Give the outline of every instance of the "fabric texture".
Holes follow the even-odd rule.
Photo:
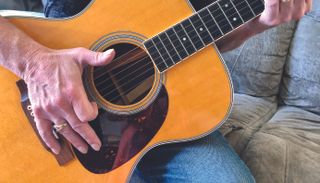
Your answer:
[[[232,149],[228,143],[219,132],[216,132],[202,139],[190,142],[166,145],[158,147],[147,154],[141,161],[138,166],[139,174],[142,175],[147,182],[176,183],[208,183],[206,182],[215,183],[250,183],[255,181],[248,169],[238,156]],[[135,183],[135,178],[130,182]]]
[[[55,18],[64,18],[73,16],[82,11],[91,1],[92,0],[83,0],[79,1],[71,0],[45,0],[45,4],[44,13],[46,17]]]
[[[295,32],[287,63],[286,61],[283,83],[281,86],[281,97],[282,101],[285,105],[294,106],[319,114],[320,114],[320,67],[320,63],[319,59],[314,58],[320,58],[320,51],[319,53],[320,45],[320,2],[316,0],[315,5],[315,10],[311,14],[304,17],[300,22],[296,32]]]
[[[26,11],[41,12],[43,11],[43,7],[41,1],[42,0],[0,0],[0,10],[17,10]]]
[[[222,133],[227,131],[226,136],[230,143],[235,149],[251,170],[257,182],[266,183],[298,183],[302,182],[315,183],[320,182],[320,114],[320,76],[319,72],[320,68],[320,1],[314,1],[314,6],[312,11],[297,23],[293,22],[274,28],[247,41],[243,46],[223,55],[226,61],[231,73],[236,93],[241,93],[235,95],[235,104],[229,119],[221,129]],[[268,108],[271,112],[266,116]]]
[[[260,129],[262,125],[272,118],[275,113],[277,109],[277,104],[268,100],[259,97],[255,97],[243,94],[234,94],[234,102],[232,111],[226,123],[220,128],[220,132],[221,132],[225,135],[229,142],[233,147],[238,154],[242,154],[243,151],[254,133]]]
[[[314,114],[298,108],[285,106],[280,108],[271,120],[264,125],[252,138],[245,152],[242,157],[247,163],[256,178],[257,182],[264,183],[284,183],[288,182],[292,183],[296,182],[299,183],[301,182],[316,183],[320,182],[320,116]]]
[[[238,93],[259,97],[276,97],[278,94],[283,72],[283,67],[285,63],[289,48],[292,36],[297,25],[293,22],[291,23],[282,25],[276,28],[271,29],[248,40],[240,47],[235,50],[223,54],[223,55],[232,77],[235,92]]]

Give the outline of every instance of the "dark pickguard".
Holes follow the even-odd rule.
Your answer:
[[[162,125],[166,117],[168,109],[168,96],[164,86],[163,86],[158,96],[152,104],[144,110],[136,114],[123,116],[112,114],[101,109],[98,118],[90,123],[90,124],[96,132],[102,142],[101,150],[97,152],[90,148],[87,154],[82,154],[73,147],[74,151],[79,160],[85,168],[94,173],[103,174],[101,173],[106,173],[120,166],[125,163],[142,150],[155,135]]]

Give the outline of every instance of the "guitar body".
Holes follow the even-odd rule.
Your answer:
[[[209,46],[176,66],[161,74],[155,70],[154,83],[147,96],[139,102],[128,106],[124,109],[108,103],[104,106],[119,112],[117,121],[123,116],[128,116],[131,110],[142,109],[134,115],[143,115],[153,107],[155,111],[162,106],[160,117],[154,116],[149,118],[160,122],[155,131],[142,147],[120,166],[113,167],[111,172],[103,173],[94,173],[88,170],[77,160],[73,161],[65,166],[60,167],[50,153],[44,150],[28,122],[20,105],[20,95],[15,83],[19,79],[7,70],[0,68],[0,79],[1,83],[0,92],[0,119],[1,123],[0,134],[0,147],[2,151],[0,158],[0,182],[102,182],[119,183],[128,181],[137,163],[146,152],[157,145],[168,143],[197,139],[217,129],[228,116],[232,103],[232,88],[226,67],[214,47]],[[78,47],[95,48],[102,42],[114,35],[119,38],[107,43],[95,50],[102,50],[113,44],[119,43],[134,42],[128,38],[134,36],[142,40],[149,38],[191,15],[193,11],[188,2],[181,0],[154,0],[150,1],[128,0],[119,1],[115,0],[95,0],[87,9],[77,16],[69,19],[57,20],[52,20],[32,18],[9,18],[10,21],[41,44],[54,49],[61,49]],[[127,145],[124,141],[118,146]],[[122,34],[127,36],[120,38]],[[90,98],[95,98],[93,94]],[[103,101],[99,103],[103,105]]]

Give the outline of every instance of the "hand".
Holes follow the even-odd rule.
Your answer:
[[[312,9],[312,0],[265,0],[265,9],[263,13],[262,13],[260,17],[251,22],[249,22],[250,26],[251,26],[255,27],[258,32],[256,33],[259,33],[271,27],[277,26],[277,25],[288,22],[292,20],[298,20],[301,18]]]
[[[38,131],[44,141],[53,152],[58,154],[61,148],[58,142],[55,138],[52,132],[52,127],[55,123],[57,125],[68,124],[59,133],[63,135],[68,141],[82,153],[88,152],[88,143],[94,150],[98,151],[101,146],[101,142],[93,130],[87,122],[93,120],[97,117],[98,109],[96,102],[89,102],[81,79],[83,67],[87,65],[98,66],[104,65],[110,62],[113,58],[115,54],[114,50],[109,50],[103,53],[93,52],[83,48],[79,48],[64,50],[50,50],[45,48],[37,51],[32,54],[28,60],[25,70],[23,74],[23,78],[26,82],[28,87],[29,97],[31,102]]]

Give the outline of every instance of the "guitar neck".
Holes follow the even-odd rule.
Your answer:
[[[264,9],[264,4],[262,0],[219,0],[204,8],[187,18],[166,30],[145,41],[144,45],[160,72],[164,72],[202,49],[218,40],[239,27],[262,13]]]

